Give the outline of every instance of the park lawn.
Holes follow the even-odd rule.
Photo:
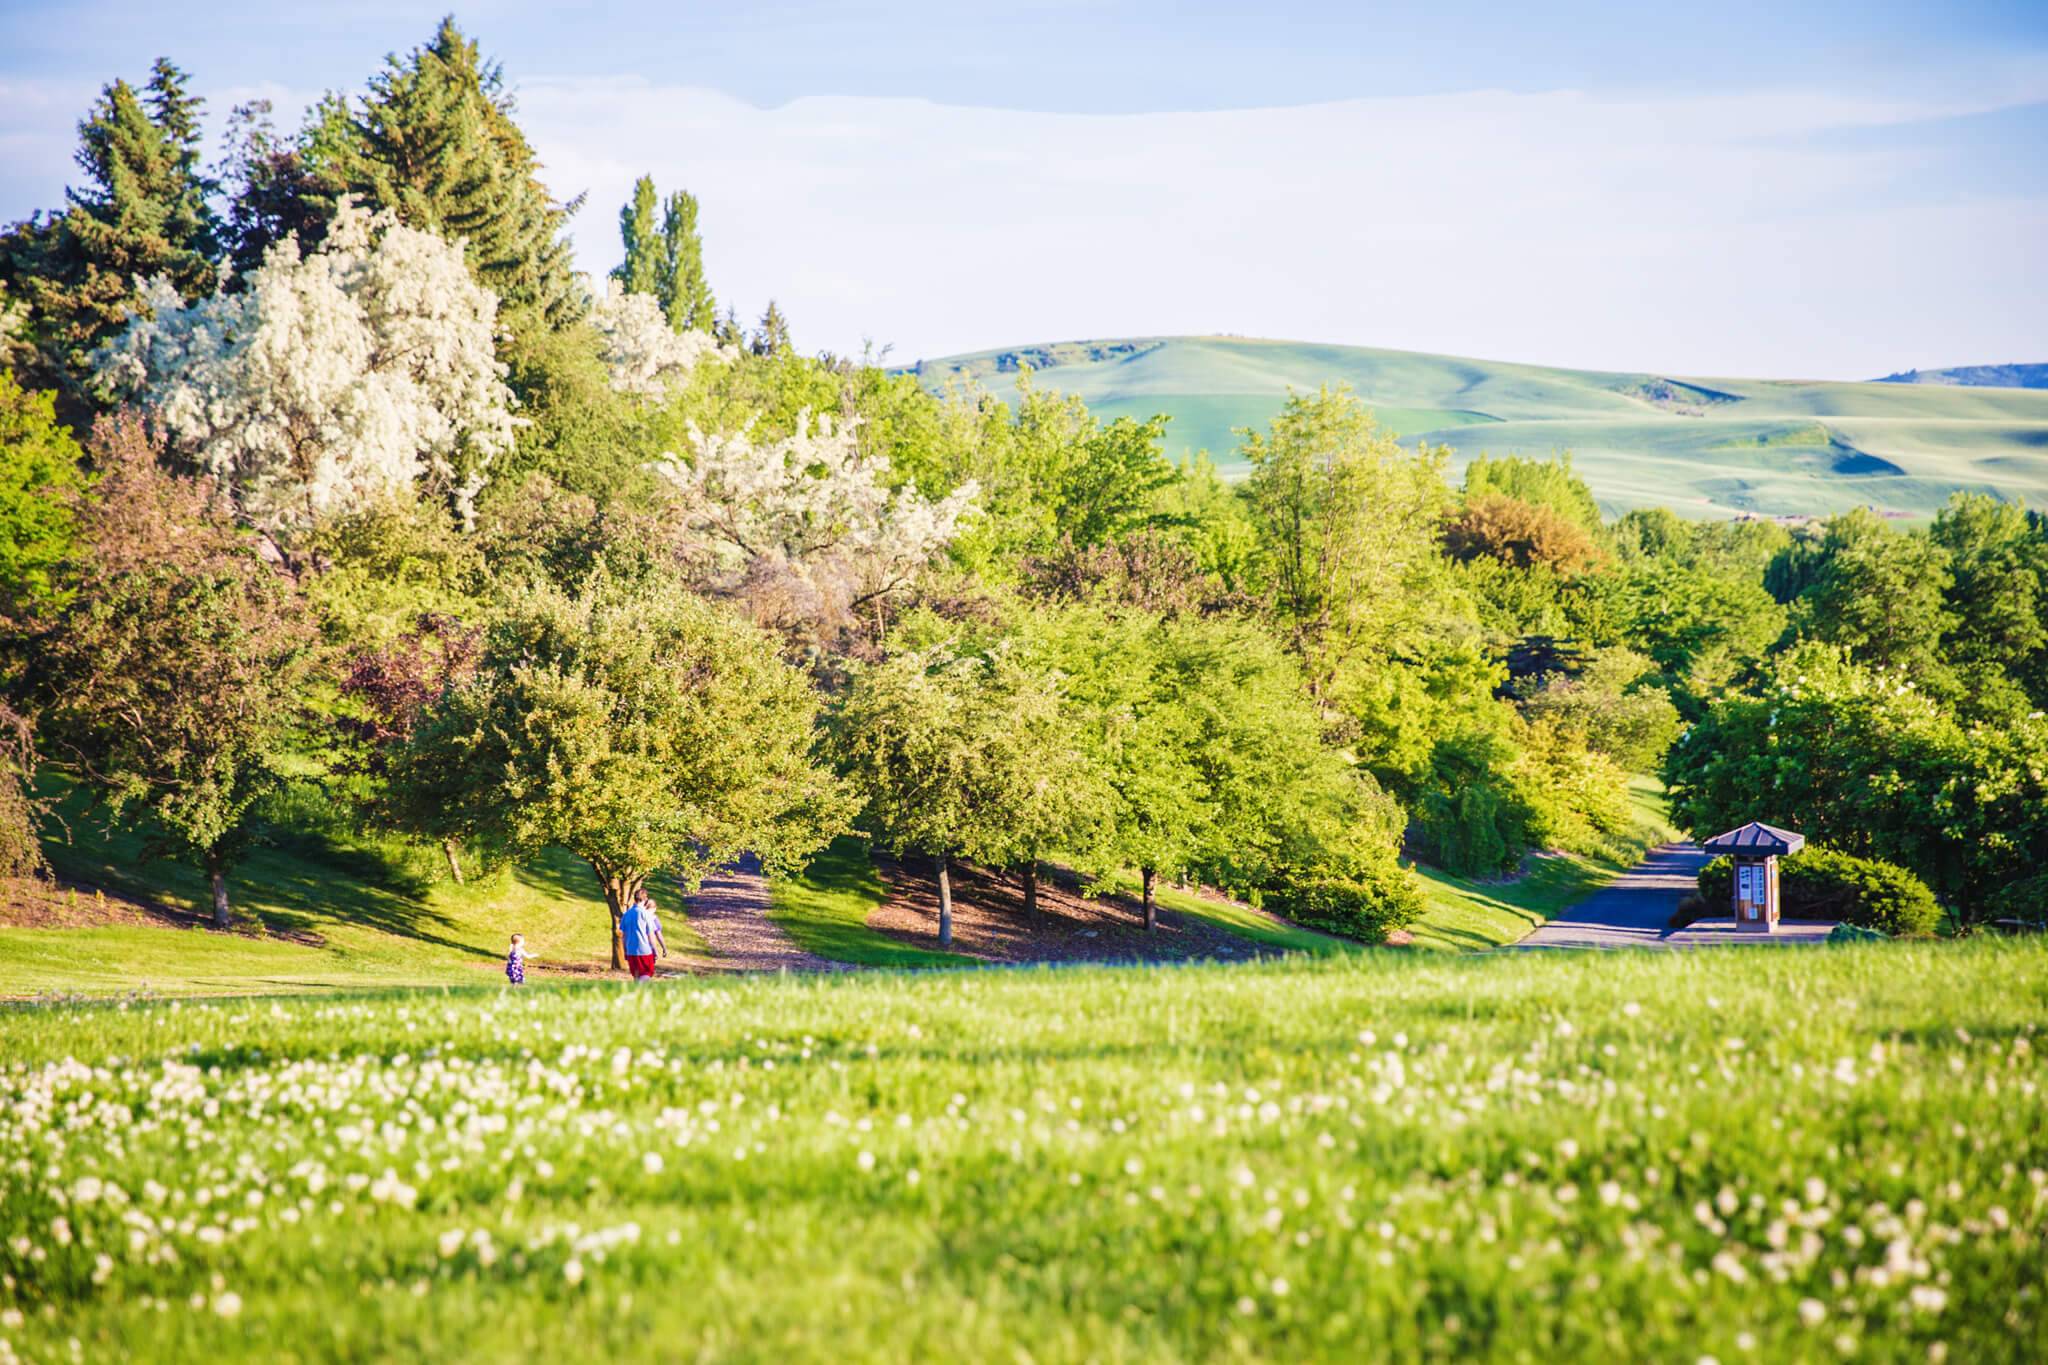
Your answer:
[[[874,867],[864,842],[843,836],[818,855],[800,875],[770,879],[770,919],[782,928],[799,948],[828,960],[872,967],[916,968],[967,965],[974,960],[964,955],[906,944],[867,926],[868,916],[888,898],[888,890]]]
[[[170,924],[119,924],[74,928],[0,927],[0,997],[72,992],[113,994],[145,989],[162,994],[266,993],[280,990],[495,982],[513,932],[524,933],[540,977],[555,963],[591,966],[609,958],[609,927],[604,904],[588,867],[561,851],[457,885],[441,871],[436,856],[389,839],[286,832],[255,848],[229,877],[237,929],[227,934]],[[208,887],[197,869],[147,855],[142,834],[105,828],[91,813],[66,807],[67,839],[46,839],[45,852],[59,877],[202,916],[210,913]],[[705,952],[702,938],[674,911],[664,917],[673,951]]]
[[[1426,910],[1411,930],[1416,946],[1440,950],[1482,950],[1515,942],[1557,914],[1574,905],[1640,861],[1646,851],[1681,836],[1669,823],[1668,805],[1660,782],[1640,775],[1630,782],[1630,800],[1635,819],[1634,830],[1599,857],[1552,853],[1528,859],[1522,872],[1514,878],[1496,881],[1460,878],[1421,864],[1416,869],[1423,879]]]
[[[1736,954],[1352,954],[1185,967],[676,979],[639,991],[584,987],[15,1007],[0,1025],[0,1337],[20,1359],[207,1361],[311,1359],[1178,1360],[1524,1359],[2025,1361],[2047,1340],[2048,1170],[2041,1143],[2048,942],[1974,940]]]

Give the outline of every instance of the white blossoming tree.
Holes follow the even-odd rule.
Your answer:
[[[901,588],[952,540],[964,519],[975,513],[978,488],[971,480],[941,500],[927,499],[911,484],[890,488],[887,456],[862,453],[853,426],[806,413],[792,436],[758,445],[748,431],[710,435],[692,427],[690,458],[668,454],[655,467],[672,491],[684,529],[702,540],[716,571],[754,600],[757,616],[789,625],[792,616],[817,621],[845,617]]]
[[[280,242],[243,281],[243,290],[183,304],[168,282],[154,279],[143,290],[144,311],[100,351],[95,373],[109,395],[140,407],[167,438],[172,452],[223,481],[248,519],[267,530],[287,530],[413,492],[446,497],[466,516],[493,459],[511,448],[516,420],[495,348],[496,296],[473,281],[458,244],[405,226],[389,213],[373,214],[345,201],[320,249],[303,256],[293,238]]]
[[[657,396],[682,379],[704,358],[728,355],[707,331],[691,330],[678,333],[670,326],[659,299],[644,293],[628,293],[617,280],[608,281],[603,293],[593,300],[588,319],[601,339],[601,354],[609,370],[611,388],[622,393]]]

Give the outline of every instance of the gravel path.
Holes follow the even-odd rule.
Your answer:
[[[1721,945],[1807,944],[1824,941],[1832,924],[1782,920],[1772,936],[1736,932],[1730,919],[1704,920],[1675,932],[1668,928],[1669,919],[1681,899],[1696,888],[1697,875],[1709,858],[1697,844],[1669,843],[1651,851],[1645,860],[1584,900],[1533,931],[1515,946],[1530,948],[1673,948]]]
[[[778,925],[766,917],[770,899],[767,883],[752,855],[745,855],[740,862],[704,879],[698,894],[686,898],[688,921],[712,950],[710,959],[700,959],[708,970],[735,972],[805,971],[842,971],[850,968],[801,950]]]

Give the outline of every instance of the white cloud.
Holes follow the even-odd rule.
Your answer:
[[[636,81],[524,82],[520,109],[559,193],[591,192],[576,232],[583,265],[599,271],[617,259],[615,212],[640,172],[699,194],[714,284],[750,313],[778,297],[804,345],[856,349],[864,336],[895,342],[902,358],[1077,336],[1225,331],[1620,368],[1859,377],[1904,365],[2048,355],[2048,273],[2034,248],[2048,210],[2039,198],[1915,198],[1916,166],[1861,139],[1853,151],[1825,145],[1815,135],[1971,113],[1980,106],[1802,94],[1660,100],[1493,92],[1363,100],[1285,109],[1115,116],[1064,115],[939,106],[918,100],[813,97],[765,111],[713,92]]]
[[[558,195],[590,194],[574,228],[582,267],[600,273],[617,260],[616,211],[640,173],[699,194],[713,285],[750,317],[777,297],[804,347],[856,351],[866,337],[895,344],[899,359],[1060,338],[1218,331],[1460,353],[1534,362],[1689,373],[1864,377],[1904,366],[2048,358],[2048,204],[2038,192],[1962,192],[1944,156],[1884,130],[2048,98],[2048,68],[2029,62],[1947,87],[1990,92],[1968,100],[1794,92],[1683,97],[1491,92],[1370,99],[1292,108],[1129,115],[1070,115],[953,107],[906,99],[812,97],[767,110],[707,89],[660,85],[638,78],[521,81],[518,108]],[[73,129],[97,86],[22,80],[0,83],[0,203],[53,205],[70,172]],[[252,87],[206,91],[214,115],[255,94],[275,99],[280,127],[294,126],[311,92]]]

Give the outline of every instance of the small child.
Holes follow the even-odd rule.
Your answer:
[[[505,967],[505,973],[511,986],[523,986],[525,979],[525,968],[529,957],[524,947],[524,939],[522,934],[515,933],[511,936],[509,952]]]

